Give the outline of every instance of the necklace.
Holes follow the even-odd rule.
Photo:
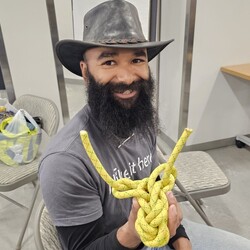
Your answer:
[[[127,138],[118,145],[118,149],[121,147],[134,136],[134,132],[132,135]]]

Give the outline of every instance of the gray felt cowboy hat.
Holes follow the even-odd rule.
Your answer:
[[[59,59],[66,68],[75,74],[81,76],[80,62],[83,58],[83,55],[86,50],[95,47],[104,47],[127,48],[147,48],[148,60],[151,60],[173,40],[154,42],[150,42],[146,40],[143,34],[137,10],[134,5],[123,0],[112,0],[103,3],[90,10],[84,17],[84,22],[83,41],[73,40],[61,40],[56,45],[56,52]]]

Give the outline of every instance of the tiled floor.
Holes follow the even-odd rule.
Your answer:
[[[207,151],[222,169],[231,181],[231,188],[230,192],[224,195],[205,199],[203,200],[204,204],[204,208],[211,221],[213,222],[215,226],[241,235],[250,239],[250,216],[249,212],[250,202],[249,194],[250,186],[250,152],[249,148],[238,149],[236,145]],[[0,250],[13,250],[17,241],[26,212],[19,208],[11,204],[0,197]],[[71,118],[80,107],[78,107],[78,103],[84,103],[85,98],[84,91],[84,87],[81,85],[67,86],[67,90],[69,101],[69,106]],[[34,216],[38,205],[42,195],[39,194],[31,220],[24,238],[22,250],[36,250],[33,236]],[[29,184],[19,189],[8,193],[9,196],[17,199],[27,204],[30,202],[33,190],[33,185]],[[186,202],[181,203],[185,217],[195,221],[203,223],[203,222],[191,206]]]

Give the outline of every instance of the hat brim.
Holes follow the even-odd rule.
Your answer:
[[[80,61],[83,60],[83,55],[86,50],[91,48],[98,47],[102,47],[123,48],[146,48],[148,55],[148,61],[152,60],[156,56],[168,45],[175,39],[167,41],[151,42],[147,42],[132,44],[105,44],[85,42],[80,41],[76,40],[66,40],[68,39],[59,41],[56,45],[56,52],[59,59],[64,66],[70,71],[79,76],[83,76],[80,67]]]

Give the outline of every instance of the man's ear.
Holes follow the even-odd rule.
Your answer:
[[[82,76],[86,83],[87,81],[88,83],[88,76],[87,69],[87,65],[84,61],[80,61],[80,66],[82,74]]]

